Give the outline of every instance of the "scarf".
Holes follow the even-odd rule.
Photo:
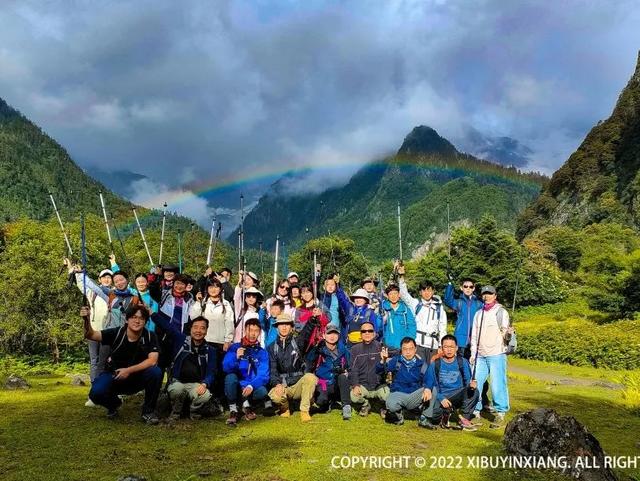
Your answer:
[[[483,305],[483,309],[485,312],[491,310],[497,303],[497,301],[492,302],[494,303],[486,303]]]
[[[127,288],[123,290],[115,289],[115,287],[113,291],[117,297],[132,297],[133,294],[130,292],[128,288]]]
[[[246,336],[243,336],[241,340],[241,346],[244,348],[252,347],[258,345],[259,345],[259,339],[257,339],[254,341],[249,340]]]

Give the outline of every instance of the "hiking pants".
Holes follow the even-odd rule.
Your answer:
[[[257,402],[267,398],[267,389],[263,386],[254,389],[247,399],[242,396],[242,389],[240,385],[238,376],[233,373],[226,375],[224,388],[226,397],[229,404],[236,404],[240,398],[242,401],[247,400],[251,402]]]
[[[310,407],[317,381],[317,377],[311,373],[307,373],[293,385],[284,387],[284,394],[281,396],[276,395],[276,389],[272,388],[269,392],[269,396],[272,401],[281,411],[285,411],[289,409],[289,400],[300,400],[300,410],[308,412]]]
[[[471,390],[467,387],[459,389],[446,398],[452,403],[452,410],[461,409],[463,418],[471,419],[476,404],[478,400],[479,394],[478,388]],[[429,406],[426,411],[431,409],[431,413],[427,415],[433,424],[439,424],[445,409],[437,398],[437,392],[434,387],[434,391]]]
[[[484,385],[485,381],[489,378],[489,384],[494,407],[498,413],[504,413],[508,412],[510,408],[509,401],[509,396],[507,380],[507,360],[506,353],[492,356],[477,356],[476,375],[476,379],[479,387]],[[482,410],[482,400],[479,399],[476,405],[476,410]]]
[[[420,388],[411,393],[406,393],[397,391],[390,393],[386,401],[386,406],[389,411],[395,414],[400,413],[402,409],[413,410],[419,407],[422,402],[422,399],[424,388]]]
[[[367,390],[364,386],[360,385],[360,395],[355,395],[352,389],[350,393],[351,402],[355,404],[362,404],[364,408],[364,406],[370,406],[369,399],[377,399],[381,401],[386,401],[389,395],[389,388],[387,384],[379,386],[373,390]]]
[[[185,399],[188,397],[190,401],[190,411],[193,412],[197,411],[212,398],[212,395],[208,388],[202,395],[198,395],[197,390],[201,383],[183,383],[174,380],[168,387],[168,394],[173,404],[178,404],[183,405]]]
[[[349,380],[346,374],[339,374],[334,383],[330,384],[323,383],[322,380],[318,380],[318,384],[315,391],[316,395],[316,403],[321,409],[325,409],[329,407],[330,401],[337,394],[339,395],[342,406],[351,405],[350,388]]]
[[[161,387],[163,374],[160,368],[155,365],[144,370],[132,374],[125,379],[121,380],[114,380],[115,374],[110,372],[105,372],[98,376],[94,382],[89,393],[89,398],[97,405],[103,406],[109,410],[117,409],[122,403],[117,395],[124,394],[131,395],[143,390],[145,391],[144,401],[142,407],[142,415],[154,412]]]

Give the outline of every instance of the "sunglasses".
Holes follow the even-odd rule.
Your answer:
[[[372,330],[362,330],[359,332],[364,333],[372,333],[375,331],[371,329]]]
[[[464,285],[461,287],[466,288],[474,288],[474,285]]]
[[[288,286],[282,285],[278,286],[279,289],[288,289]]]

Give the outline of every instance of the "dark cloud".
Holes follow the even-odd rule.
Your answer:
[[[129,169],[149,177],[151,185],[162,185],[182,191],[191,179],[238,179],[308,166],[354,165],[395,150],[413,126],[426,123],[456,143],[471,126],[489,137],[510,137],[532,148],[531,167],[549,172],[558,167],[596,121],[607,116],[633,69],[639,42],[640,9],[637,2],[586,1],[582,2],[426,1],[387,2],[173,1],[100,2],[60,1],[4,1],[0,16],[0,95],[58,139],[82,165]]]

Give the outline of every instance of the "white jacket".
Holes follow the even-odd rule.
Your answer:
[[[404,280],[399,280],[400,294],[401,298],[413,312],[415,316],[417,329],[416,340],[417,345],[425,347],[429,349],[435,349],[439,348],[441,339],[447,334],[447,315],[442,301],[440,297],[435,295],[428,301],[412,297],[408,291],[407,285]]]
[[[471,351],[471,361],[474,362],[477,354],[483,357],[499,355],[507,352],[507,345],[505,339],[510,323],[509,313],[501,304],[496,303],[492,308],[486,311],[480,309],[475,313],[471,333],[471,339],[470,343]],[[480,333],[480,324],[482,324],[482,329]],[[478,334],[480,339],[478,344]]]
[[[99,331],[103,330],[106,324],[108,316],[110,315],[110,311],[106,301],[88,288],[86,294],[91,309],[90,320],[91,326],[94,331]],[[79,290],[82,292],[84,291],[82,279],[76,275],[76,284]]]
[[[208,342],[222,344],[226,342],[232,342],[234,334],[234,312],[230,302],[224,299],[216,303],[210,297],[206,302],[203,310],[202,303],[197,301],[193,303],[190,309],[190,318],[193,319],[199,316],[203,316],[209,321],[209,325],[205,339]]]

